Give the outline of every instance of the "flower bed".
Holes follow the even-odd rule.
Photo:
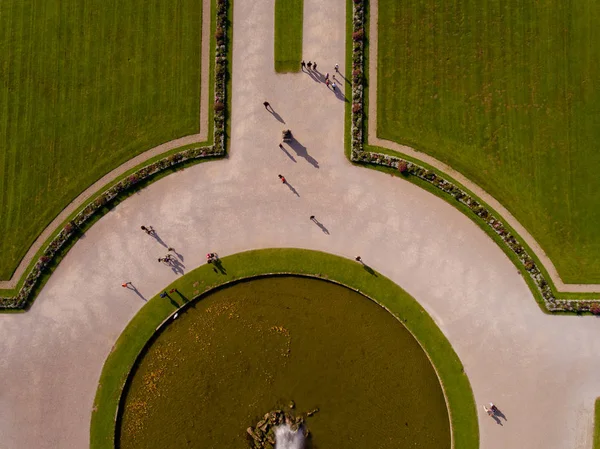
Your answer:
[[[113,185],[84,207],[74,218],[64,225],[63,229],[51,240],[42,255],[29,271],[21,288],[15,296],[9,297],[0,297],[0,309],[18,309],[24,307],[33,300],[32,295],[43,273],[53,261],[60,251],[75,235],[78,230],[95,214],[119,195],[160,172],[191,160],[198,159],[223,156],[226,151],[225,133],[226,117],[227,37],[227,0],[217,0],[215,43],[216,41],[215,57],[214,89],[215,95],[213,138],[213,145],[188,149],[172,154],[141,168]]]
[[[600,316],[600,299],[588,300],[565,300],[556,298],[549,283],[532,257],[528,254],[519,237],[508,230],[500,218],[494,215],[469,192],[462,189],[443,178],[440,174],[398,157],[368,151],[364,151],[364,124],[363,120],[364,102],[364,72],[365,62],[364,42],[365,0],[353,0],[352,59],[352,97],[351,120],[351,158],[352,162],[381,165],[395,169],[404,176],[414,176],[433,185],[445,193],[468,207],[473,213],[472,218],[486,224],[499,236],[505,251],[514,253],[517,257],[521,264],[522,272],[530,276],[542,298],[548,311],[555,312],[587,312]]]

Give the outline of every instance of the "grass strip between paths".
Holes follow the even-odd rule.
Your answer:
[[[418,340],[428,355],[440,379],[449,409],[454,449],[477,449],[479,445],[479,434],[476,410],[470,384],[459,359],[449,342],[435,323],[416,300],[390,280],[377,273],[371,272],[356,262],[329,254],[314,251],[295,249],[270,249],[245,252],[223,258],[222,264],[227,274],[215,273],[210,265],[201,266],[165,288],[165,291],[177,287],[178,293],[171,294],[171,299],[155,296],[140,310],[127,326],[115,344],[105,363],[100,379],[91,419],[90,448],[95,449],[115,449],[114,439],[117,409],[124,384],[137,356],[160,324],[189,300],[220,285],[237,280],[265,274],[279,274],[290,273],[315,276],[341,283],[374,299],[395,315]]]
[[[593,449],[600,449],[600,398],[597,398],[595,404],[595,411],[594,428],[593,445]]]
[[[300,62],[302,58],[303,26],[303,0],[275,0],[274,41],[275,48],[274,55],[275,70],[280,73],[291,72],[298,72],[300,69]]]

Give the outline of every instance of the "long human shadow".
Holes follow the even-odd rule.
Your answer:
[[[126,287],[130,290],[131,290],[143,300],[147,302],[147,300],[135,286],[131,284],[130,284]]]
[[[273,116],[275,118],[280,122],[284,124],[285,124],[285,122],[281,116],[271,107],[269,108],[271,109],[267,109],[269,113],[271,113]]]
[[[213,269],[216,273],[217,271],[217,270],[222,274],[226,274],[227,272],[220,259],[216,258],[218,259],[213,260],[212,263],[214,267]]]
[[[371,275],[378,277],[377,275],[371,267],[366,264],[363,263],[363,268]]]
[[[334,76],[334,77],[337,76],[341,77],[345,82],[346,83],[351,85],[350,80],[347,79],[341,72],[337,72]]]
[[[328,229],[317,219],[315,218],[311,218],[311,219],[322,231],[324,233],[328,235],[330,235],[330,233]]]
[[[299,197],[301,197],[300,196],[296,189],[286,180],[286,182],[284,184],[295,194]]]
[[[170,263],[169,264],[172,270],[175,274],[184,274],[185,266],[177,259],[172,259]]]
[[[318,161],[308,154],[307,148],[298,142],[296,138],[292,137],[292,141],[288,142],[289,146],[293,149],[297,156],[303,158],[312,165],[316,168],[319,168],[319,164]]]
[[[185,302],[189,302],[189,299],[178,290],[175,290],[175,294],[176,292],[180,298]]]
[[[340,101],[349,102],[349,101],[342,91],[343,90],[338,87],[334,90],[334,93],[336,96]]]
[[[154,230],[152,234],[150,234],[152,237],[156,239],[156,241],[166,248],[168,248],[168,246],[161,238],[155,230]]]
[[[507,419],[503,412],[496,407],[495,412],[494,410],[494,415],[499,417],[507,421]]]
[[[317,71],[315,71],[311,69],[312,70],[307,70],[308,75],[312,78],[314,82],[320,83],[324,82],[324,77]]]
[[[287,151],[283,145],[284,144],[279,144],[279,148],[294,162],[296,163],[297,162],[295,158]]]
[[[320,72],[317,70],[313,70],[312,73],[315,79],[316,78],[318,82],[324,83],[325,81],[325,75]]]
[[[180,260],[182,263],[184,260],[184,256],[180,253],[179,253],[176,251],[174,251],[174,252]]]
[[[494,414],[490,415],[498,425],[504,426],[503,425],[500,419]]]

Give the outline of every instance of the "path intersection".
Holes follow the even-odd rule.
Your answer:
[[[230,153],[226,159],[194,166],[156,182],[125,201],[96,223],[65,257],[28,313],[0,315],[0,337],[3,347],[0,374],[5,386],[0,394],[0,447],[9,449],[88,448],[90,416],[101,368],[117,337],[145,301],[120,283],[132,280],[143,297],[150,298],[179,276],[155,260],[165,254],[166,249],[139,229],[141,224],[153,225],[163,241],[181,252],[186,273],[205,262],[205,253],[215,250],[222,256],[257,248],[294,247],[318,250],[350,258],[360,254],[367,263],[413,295],[432,316],[456,350],[469,377],[477,403],[482,449],[591,449],[594,399],[600,394],[600,325],[594,317],[550,316],[542,313],[516,268],[494,242],[470,220],[444,201],[409,183],[375,171],[351,165],[344,155],[344,101],[333,95],[319,78],[305,73],[278,75],[273,70],[273,0],[234,1],[233,78]],[[304,58],[317,61],[320,73],[332,72],[335,63],[345,68],[345,1],[304,0]],[[501,427],[486,415],[481,406],[493,400],[508,418]],[[290,128],[298,143],[278,148],[283,128]],[[264,108],[262,101],[268,101],[284,123]],[[298,195],[277,178],[282,173]],[[314,214],[328,233],[308,218]]]

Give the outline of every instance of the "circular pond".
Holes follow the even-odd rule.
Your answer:
[[[305,447],[322,448],[450,448],[451,442],[448,414],[442,390],[434,369],[419,344],[398,320],[384,309],[356,292],[325,281],[295,277],[273,277],[244,282],[214,292],[191,306],[160,333],[139,359],[124,395],[122,413],[118,424],[117,443],[121,449],[145,449],[170,447],[241,448],[252,447],[246,428],[256,425],[267,412],[280,408],[298,417],[317,409],[318,413],[306,418],[305,426],[311,432]]]

